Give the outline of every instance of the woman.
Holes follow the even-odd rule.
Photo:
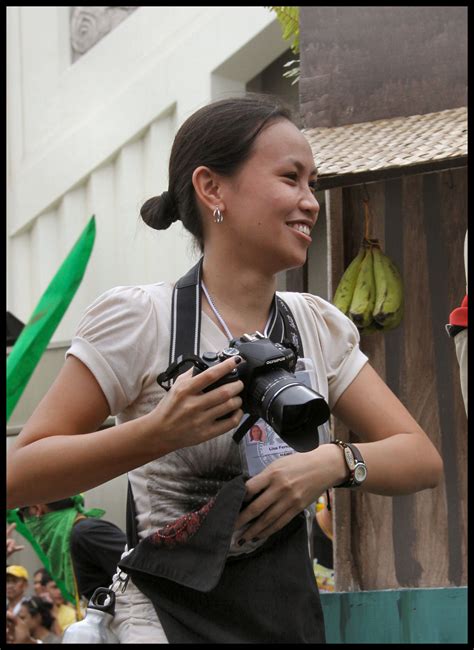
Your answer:
[[[56,635],[51,631],[54,621],[51,604],[38,596],[34,596],[23,601],[18,617],[26,626],[31,638],[44,643],[61,643],[61,637]]]
[[[437,486],[442,474],[442,460],[427,436],[368,363],[360,348],[358,331],[350,321],[329,303],[313,295],[282,293],[297,323],[305,352],[315,366],[319,393],[325,397],[333,413],[362,440],[352,448],[368,475],[355,477],[345,461],[346,450],[340,444],[322,444],[311,451],[284,455],[243,484],[241,457],[231,434],[242,418],[241,379],[206,391],[235,368],[241,358],[230,358],[194,376],[191,369],[180,375],[167,394],[156,384],[156,376],[168,367],[172,286],[160,284],[112,289],[95,301],[84,315],[59,376],[22,431],[9,457],[9,507],[56,499],[89,489],[128,471],[135,503],[139,546],[122,562],[133,575],[123,594],[118,590],[115,629],[122,642],[325,642],[322,614],[309,557],[302,511],[330,487],[347,483],[377,494],[397,495]],[[179,219],[194,237],[203,253],[200,352],[226,349],[230,338],[270,329],[277,273],[303,265],[320,208],[314,194],[317,176],[310,146],[291,119],[290,113],[271,98],[251,96],[223,100],[200,109],[183,124],[176,136],[170,158],[168,191],[146,202],[140,214],[148,225],[163,230]],[[95,432],[110,413],[118,416],[115,428]],[[154,562],[155,578],[144,575]]]

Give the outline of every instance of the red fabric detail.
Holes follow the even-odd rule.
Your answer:
[[[182,516],[160,529],[150,536],[150,541],[157,546],[164,546],[171,548],[186,543],[199,529],[215,503],[215,498],[213,498],[198,510]]]
[[[461,304],[461,306],[455,309],[451,312],[449,320],[449,324],[454,326],[467,327],[468,325],[468,298],[467,294],[466,294]]]

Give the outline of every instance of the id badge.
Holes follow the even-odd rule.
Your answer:
[[[259,473],[279,458],[296,453],[294,449],[284,442],[266,421],[260,418],[249,430],[239,443],[240,452],[244,474],[249,478]],[[319,392],[317,380],[312,360],[308,358],[302,358],[297,361],[295,372],[296,380]],[[328,422],[318,427],[319,445],[330,441]]]

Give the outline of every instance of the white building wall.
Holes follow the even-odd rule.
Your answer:
[[[7,7],[8,164],[7,255],[7,309],[26,323],[41,296],[92,214],[96,215],[97,234],[94,249],[84,279],[9,421],[7,447],[13,440],[59,370],[66,349],[84,309],[101,293],[112,286],[175,279],[187,270],[194,259],[192,243],[179,223],[160,233],[148,228],[138,216],[143,201],[167,188],[168,157],[176,129],[195,110],[212,99],[244,89],[246,82],[256,76],[287,49],[274,14],[262,7],[140,7],[72,65],[69,38],[69,7]],[[86,492],[86,505],[106,508],[106,517],[125,529],[126,475]],[[40,566],[37,557],[28,545],[10,561],[26,566],[30,573]]]
[[[92,214],[96,214],[97,230],[96,242],[85,278],[52,341],[69,340],[85,307],[102,292],[114,285],[152,282],[177,278],[194,262],[193,246],[179,223],[169,230],[158,233],[143,225],[138,214],[143,201],[167,188],[167,163],[176,128],[193,112],[208,101],[245,88],[247,82],[287,49],[274,14],[263,7],[140,7],[72,65],[69,38],[69,7],[8,7],[8,124],[7,309],[26,322],[54,274]]]

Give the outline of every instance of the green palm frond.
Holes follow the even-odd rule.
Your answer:
[[[273,11],[274,11],[282,27],[282,35],[284,40],[292,41],[290,47],[294,54],[299,54],[299,7],[289,7],[285,6],[281,7],[265,7]]]

